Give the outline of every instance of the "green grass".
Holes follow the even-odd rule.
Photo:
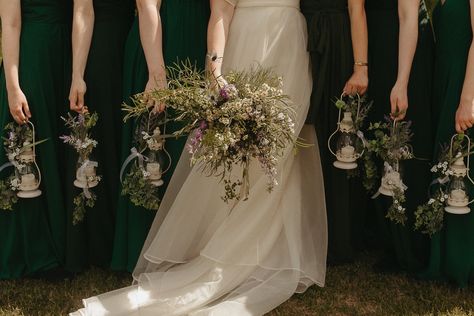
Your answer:
[[[383,275],[372,272],[371,267],[375,259],[369,255],[363,255],[355,264],[329,268],[326,288],[313,287],[302,295],[297,295],[269,315],[274,316],[338,315],[421,315],[474,316],[474,289],[459,290],[448,285],[426,282],[419,282],[405,275]],[[0,316],[7,316],[65,315],[81,306],[81,299],[121,287],[129,285],[130,281],[130,276],[126,274],[118,274],[97,269],[93,269],[73,279],[57,282],[51,282],[36,280],[0,281]]]

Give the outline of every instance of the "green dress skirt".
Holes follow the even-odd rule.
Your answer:
[[[22,26],[20,42],[20,67],[19,72],[20,86],[27,98],[32,115],[31,121],[35,124],[38,139],[50,139],[37,147],[37,162],[42,173],[41,196],[33,199],[20,199],[13,211],[0,211],[0,279],[6,279],[39,273],[59,265],[63,262],[65,245],[65,204],[63,200],[62,180],[61,173],[64,167],[62,163],[63,159],[62,147],[58,138],[61,128],[60,115],[64,114],[67,103],[70,75],[70,25],[71,1],[43,0],[22,0]],[[7,123],[13,120],[9,112],[8,102],[4,71],[2,66],[0,77],[0,126],[2,130]],[[0,166],[7,161],[3,145],[0,148]],[[11,173],[13,169],[6,169],[0,176],[4,178]]]
[[[425,266],[428,255],[428,240],[419,233],[413,231],[414,216],[417,206],[426,202],[428,186],[431,180],[430,166],[433,149],[431,94],[434,51],[433,33],[427,17],[427,12],[420,9],[419,38],[410,78],[408,90],[409,107],[405,119],[413,122],[412,129],[414,136],[411,143],[414,149],[415,159],[403,162],[401,169],[404,183],[409,187],[406,193],[407,200],[405,204],[407,210],[408,220],[404,226],[390,222],[385,216],[392,198],[380,196],[375,200],[371,209],[371,217],[375,220],[378,239],[385,252],[383,259],[396,264],[395,268],[410,271],[417,271]],[[398,6],[397,0],[367,0],[366,5],[369,36],[369,98],[374,100],[374,105],[369,117],[370,122],[382,121],[386,115],[390,114],[390,92],[397,79],[399,31]]]
[[[176,62],[188,59],[202,69],[204,68],[206,49],[206,33],[209,14],[209,0],[164,0],[161,9],[163,32],[163,40],[165,63],[169,66]],[[134,206],[126,197],[120,196],[118,208],[112,265],[111,269],[133,271],[154,218],[157,212]],[[144,91],[148,78],[147,66],[139,38],[138,16],[127,39],[125,58],[124,98],[127,102],[133,95]],[[165,184],[161,189],[160,195],[163,195],[181,154],[185,143],[185,139],[167,139],[166,147],[172,158],[172,164],[170,169],[163,177]],[[122,134],[122,163],[130,153],[132,146],[132,135],[135,127],[133,123],[129,123],[124,126]],[[171,133],[180,127],[175,122],[167,125],[167,133]]]
[[[134,0],[94,0],[95,21],[92,41],[89,53],[85,76],[87,87],[85,102],[91,112],[98,112],[99,120],[93,132],[93,137],[99,142],[91,158],[99,163],[97,174],[101,175],[102,179],[99,185],[92,189],[97,196],[95,208],[88,209],[83,222],[77,225],[72,225],[73,199],[81,191],[72,185],[75,174],[77,155],[73,149],[68,149],[69,158],[67,190],[68,213],[67,226],[67,246],[66,269],[72,272],[78,272],[90,265],[105,267],[110,266],[113,246],[115,218],[117,205],[118,183],[118,178],[120,167],[119,159],[121,151],[120,137],[122,122],[121,111],[122,95],[123,61],[126,39],[133,21],[134,7]]]
[[[332,165],[335,159],[324,144],[337,127],[338,111],[334,103],[335,98],[340,96],[346,83],[353,71],[353,58],[350,23],[347,7],[347,0],[301,0],[301,9],[307,20],[309,37],[309,43],[308,47],[311,57],[314,88],[311,100],[311,106],[308,117],[307,122],[315,125],[318,138],[321,143],[320,150],[321,154],[327,205],[329,238],[328,261],[331,264],[343,263],[352,261],[358,249],[360,249],[363,237],[366,202],[365,194],[360,178],[349,178],[346,171],[337,169]]]
[[[434,24],[436,32],[436,64],[434,78],[434,102],[436,117],[436,151],[440,150],[438,144],[449,143],[450,139],[455,133],[455,114],[459,104],[466,70],[468,55],[473,36],[471,28],[470,5],[468,0],[461,0],[455,1],[447,0],[444,5],[438,5],[434,12]],[[445,213],[444,229],[434,236],[431,243],[431,256],[428,271],[422,276],[434,279],[447,279],[455,282],[461,287],[467,286],[468,282],[474,280],[474,211],[467,215],[456,215]],[[474,190],[471,185],[470,196],[474,198]]]

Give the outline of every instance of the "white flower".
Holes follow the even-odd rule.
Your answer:
[[[445,200],[444,196],[443,198],[442,196],[440,199],[441,202],[444,202]]]
[[[398,210],[401,211],[403,210],[403,207],[402,206],[398,206]]]
[[[428,201],[428,205],[430,205],[434,203],[435,201],[436,200],[432,198]]]

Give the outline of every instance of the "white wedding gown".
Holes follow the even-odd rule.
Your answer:
[[[306,24],[299,10],[299,0],[226,0],[237,5],[229,33],[223,64],[224,70],[243,69],[260,64],[264,67],[271,67],[283,77],[285,93],[292,98],[298,115],[296,130],[305,141],[316,145],[308,149],[302,149],[295,155],[291,147],[279,163],[280,179],[279,184],[271,194],[266,191],[267,179],[256,164],[251,166],[251,187],[249,200],[226,204],[221,199],[223,188],[216,178],[203,176],[197,169],[190,169],[188,153],[183,153],[147,239],[134,274],[134,285],[84,300],[84,308],[73,314],[94,316],[111,315],[209,315],[228,316],[263,315],[289,299],[295,293],[301,293],[314,284],[324,286],[326,268],[327,228],[323,181],[316,136],[312,126],[303,127],[309,105],[312,84],[310,75],[309,58],[306,48],[307,40]]]

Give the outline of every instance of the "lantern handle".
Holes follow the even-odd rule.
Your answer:
[[[38,183],[36,187],[36,189],[38,189],[42,181],[42,176],[41,171],[36,161],[36,132],[34,124],[30,121],[28,120],[27,124],[29,124],[32,130],[32,142],[33,158],[33,162],[38,172]]]
[[[341,114],[342,110],[340,109],[339,108],[338,117],[338,121],[336,130],[329,136],[327,143],[328,148],[330,152],[333,156],[337,157],[337,154],[332,150],[331,145],[331,141],[334,136],[340,131],[340,126]],[[344,96],[344,93],[343,94]],[[341,97],[342,99],[342,96]]]

